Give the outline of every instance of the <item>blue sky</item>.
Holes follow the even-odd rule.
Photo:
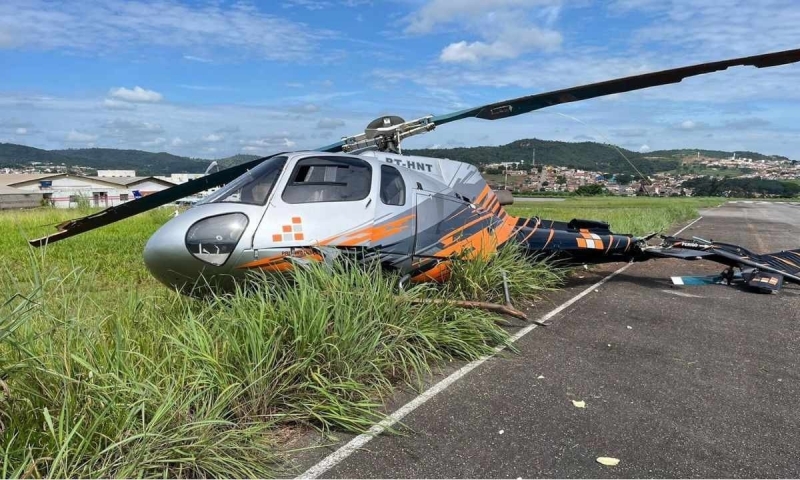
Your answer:
[[[49,148],[107,147],[140,149],[209,158],[241,153],[264,154],[280,150],[314,148],[356,133],[378,115],[395,114],[409,119],[429,114],[440,114],[506,98],[693,63],[800,47],[800,3],[793,0],[740,1],[618,0],[604,2],[544,0],[278,0],[271,2],[102,0],[73,2],[3,0],[0,4],[0,141]],[[530,137],[574,141],[607,141],[638,151],[683,147],[750,150],[800,157],[800,64],[766,69],[740,68],[687,80],[682,83],[556,107],[503,121],[464,120],[407,141],[404,147],[494,145]]]

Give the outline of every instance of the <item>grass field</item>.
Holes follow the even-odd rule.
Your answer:
[[[670,226],[697,216],[697,209],[720,205],[725,199],[717,198],[690,198],[610,197],[570,197],[561,202],[538,202],[518,203],[508,208],[509,213],[519,216],[540,216],[541,218],[566,221],[576,218],[606,221],[610,224],[613,232],[640,235],[652,232],[665,232]]]
[[[0,474],[4,477],[215,477],[272,476],[281,470],[280,453],[285,440],[297,428],[364,430],[379,417],[378,408],[396,384],[417,385],[421,377],[440,362],[478,358],[508,338],[495,317],[482,311],[460,309],[447,305],[413,304],[412,299],[441,296],[498,300],[500,270],[508,271],[515,300],[533,299],[544,289],[558,286],[561,275],[545,266],[522,261],[517,252],[509,249],[486,265],[466,265],[445,290],[419,285],[398,298],[394,280],[375,271],[311,269],[290,281],[263,282],[255,292],[205,300],[188,299],[172,293],[149,276],[140,257],[147,238],[169,217],[169,211],[154,211],[40,250],[28,248],[25,240],[52,230],[53,224],[87,212],[44,210],[0,213],[0,435]],[[514,213],[558,219],[591,218],[610,221],[615,231],[639,233],[662,229],[695,216],[698,207],[716,204],[717,200],[599,198],[512,207]]]

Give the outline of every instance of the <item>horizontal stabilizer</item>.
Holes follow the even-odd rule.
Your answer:
[[[776,270],[787,273],[793,276],[800,276],[800,249],[796,250],[790,250],[767,254],[757,255],[757,261],[768,265]]]

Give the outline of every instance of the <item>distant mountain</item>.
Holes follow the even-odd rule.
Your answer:
[[[95,169],[125,169],[136,170],[139,175],[167,175],[174,172],[197,173],[203,173],[211,161],[200,159],[178,156],[164,152],[155,153],[137,150],[124,150],[105,148],[89,148],[85,149],[52,150],[52,153],[72,158],[76,165],[80,165]]]
[[[476,164],[480,164],[523,161],[530,166],[534,147],[536,164],[541,165],[551,165],[613,173],[622,173],[632,174],[636,171],[624,160],[623,155],[645,175],[660,171],[672,170],[680,166],[681,160],[673,157],[658,158],[654,153],[644,154],[606,144],[591,142],[580,142],[576,143],[535,139],[523,139],[501,146],[473,147],[442,149],[405,150],[405,153],[458,160]]]
[[[734,152],[688,149],[664,150],[645,153],[636,152],[606,144],[591,142],[565,142],[536,139],[522,139],[506,145],[462,148],[405,150],[404,153],[464,161],[478,165],[490,163],[531,161],[534,146],[536,153],[536,163],[599,171],[606,173],[618,173],[635,174],[634,169],[624,160],[623,155],[641,171],[646,174],[676,169],[687,158],[694,157],[699,150],[701,156],[713,158],[730,158]],[[203,173],[212,160],[179,156],[163,152],[156,153],[138,150],[125,150],[102,148],[47,150],[16,144],[0,143],[0,167],[29,167],[35,162],[72,167],[82,166],[89,170],[106,169],[121,169],[136,170],[138,175],[167,175],[171,173]],[[222,169],[258,158],[254,155],[240,154],[217,160],[218,166]],[[789,160],[785,157],[765,155],[755,152],[736,152],[737,157],[772,160]]]
[[[106,169],[125,169],[136,170],[139,175],[165,175],[175,172],[198,173],[204,172],[210,161],[178,156],[162,152],[157,153],[134,150],[124,150],[101,148],[55,150],[45,150],[21,145],[0,143],[0,167],[26,167],[39,164],[56,165],[63,165],[73,170],[77,167],[84,167],[89,170]]]
[[[37,148],[21,145],[6,143],[0,143],[0,167],[13,167],[27,165],[33,162],[49,163],[59,165],[63,163],[69,165],[72,160],[71,158],[57,153]]]
[[[163,152],[156,153],[137,150],[127,150],[104,148],[95,148],[52,150],[47,150],[16,144],[0,143],[0,167],[11,167],[22,168],[40,164],[69,166],[73,171],[77,167],[84,167],[89,170],[110,169],[136,170],[138,175],[167,175],[171,173],[203,173],[212,160],[179,156]],[[236,155],[217,160],[221,169],[258,158],[253,155]]]
[[[243,163],[260,158],[256,155],[242,154],[238,154],[233,156],[217,160],[220,169],[222,169],[237,165]]]
[[[734,152],[709,150],[687,149],[663,150],[644,153],[636,152],[612,145],[593,142],[566,142],[535,139],[524,139],[498,146],[405,150],[403,153],[464,161],[477,165],[492,163],[524,161],[526,165],[530,165],[534,147],[536,163],[540,165],[551,165],[613,173],[632,174],[636,172],[625,159],[626,158],[643,173],[650,174],[655,172],[675,170],[686,158],[695,157],[699,151],[701,156],[712,158],[730,158]],[[736,156],[758,160],[789,160],[786,157],[739,151]]]
[[[736,152],[712,150],[694,149],[674,149],[670,150],[661,150],[649,152],[644,156],[651,157],[661,157],[680,158],[696,156],[698,152],[701,157],[725,159],[731,158],[735,153],[737,158],[747,158],[755,160],[765,160],[786,161],[791,160],[787,157],[776,155],[767,155],[756,152],[746,151],[736,151]]]

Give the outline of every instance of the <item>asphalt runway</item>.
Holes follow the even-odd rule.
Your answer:
[[[672,287],[669,276],[720,273],[720,265],[671,259],[635,264],[553,318],[551,327],[535,329],[516,343],[518,353],[504,352],[482,364],[405,417],[400,435],[380,435],[321,475],[339,478],[381,478],[656,477],[800,477],[800,288],[790,285],[776,295],[753,293],[726,286]],[[680,236],[724,240],[761,252],[800,247],[800,206],[738,203],[702,211],[703,218]],[[543,314],[620,266],[616,263],[587,273],[540,307]],[[596,457],[617,457],[621,463],[613,467],[598,464]],[[585,402],[585,408],[576,408],[572,400]]]

